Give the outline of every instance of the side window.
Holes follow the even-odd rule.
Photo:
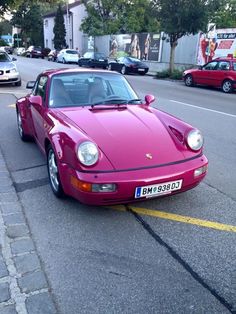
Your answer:
[[[220,61],[218,65],[218,69],[221,70],[229,70],[230,68],[230,63],[226,61]]]
[[[236,62],[233,62],[233,70],[236,71]]]
[[[48,80],[47,76],[41,76],[38,80],[36,89],[35,91],[35,95],[37,95],[41,96],[44,101],[46,97],[46,88],[47,78]]]
[[[207,64],[204,66],[203,65],[203,70],[216,70],[217,63],[218,62],[214,61],[212,62],[211,62]]]

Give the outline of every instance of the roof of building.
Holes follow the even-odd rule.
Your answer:
[[[70,10],[70,9],[80,5],[83,3],[79,0],[80,1],[75,1],[74,3],[68,4],[68,10]],[[52,11],[54,12],[50,12],[44,15],[43,18],[55,17],[56,15],[56,11]],[[67,5],[63,5],[65,6],[62,6],[62,10],[65,15],[67,12]],[[69,13],[71,13],[70,11]]]

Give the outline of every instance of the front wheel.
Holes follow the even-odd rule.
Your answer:
[[[60,179],[59,171],[58,169],[56,157],[55,153],[51,145],[48,147],[47,154],[47,165],[48,173],[50,184],[51,187],[53,192],[56,196],[56,197],[61,198],[64,196],[64,193]]]
[[[66,64],[67,63],[65,59],[63,58],[62,62],[64,63],[62,64]]]
[[[187,74],[189,75],[186,75],[184,79],[185,85],[189,87],[192,86],[193,86],[193,78],[191,74]]]
[[[121,73],[122,75],[126,74],[126,66],[124,64],[121,69]]]
[[[225,93],[231,93],[233,89],[233,85],[231,80],[225,80],[222,84],[222,91]]]
[[[24,129],[22,122],[22,120],[20,112],[19,112],[17,108],[17,120],[18,132],[20,137],[22,141],[27,142],[25,141],[29,141],[30,137],[25,134]]]

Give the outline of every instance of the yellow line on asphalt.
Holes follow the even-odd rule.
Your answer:
[[[169,213],[161,211],[135,207],[131,206],[128,207],[134,212],[141,215],[145,215],[174,221],[179,222],[195,225],[202,227],[214,229],[222,231],[232,232],[236,232],[236,226],[225,224],[220,223],[212,221],[205,220],[194,218],[188,216],[184,216],[176,214]],[[108,206],[111,208],[115,210],[124,211],[126,210],[125,206],[120,205],[118,206]]]
[[[13,108],[15,108],[15,104],[10,104],[12,105],[8,105],[8,107]]]

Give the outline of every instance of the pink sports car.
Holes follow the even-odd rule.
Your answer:
[[[198,185],[205,176],[207,171],[208,160],[203,153],[203,138],[199,130],[168,114],[150,106],[155,99],[153,95],[147,95],[144,101],[140,99],[124,77],[118,73],[101,70],[75,69],[59,69],[45,71],[39,75],[36,81],[27,83],[27,87],[32,89],[31,93],[17,100],[16,109],[19,134],[23,141],[33,138],[47,158],[47,164],[49,179],[52,190],[57,197],[69,195],[84,203],[100,205],[124,203],[155,197],[170,195],[188,190]]]

